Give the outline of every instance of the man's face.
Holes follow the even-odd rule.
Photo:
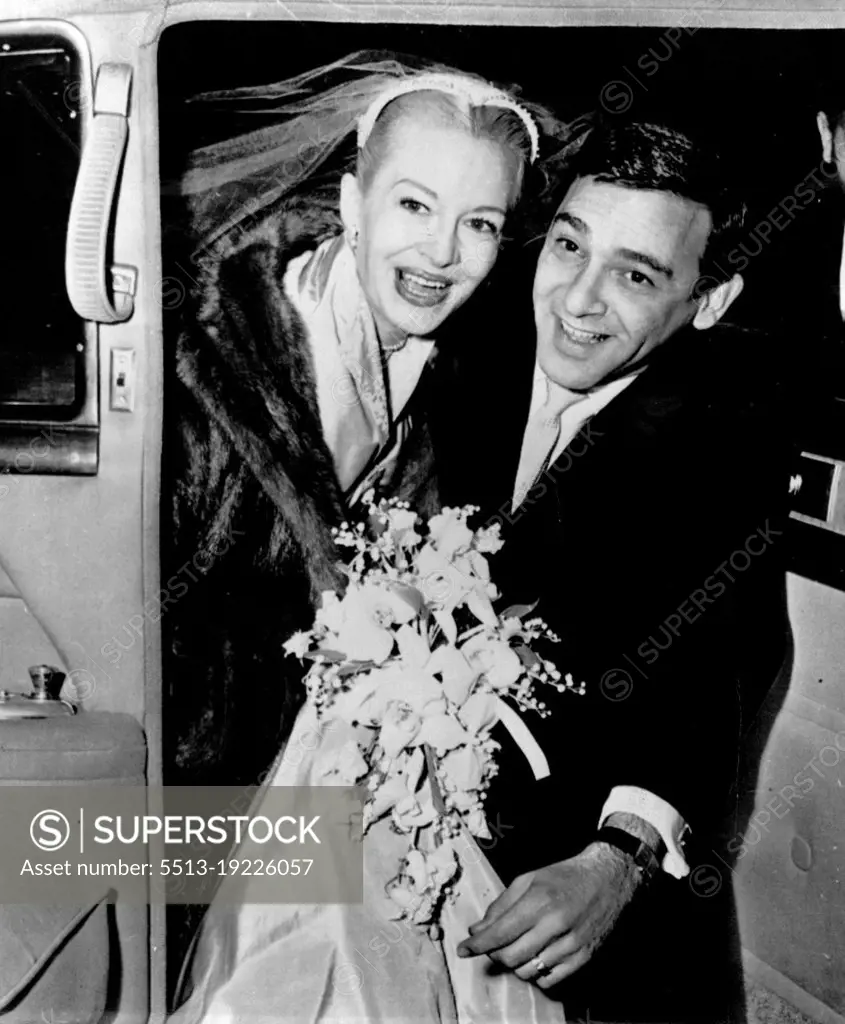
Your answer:
[[[711,223],[708,209],[668,192],[638,190],[581,177],[571,186],[554,219],[538,263],[534,286],[534,304],[540,368],[556,383],[573,390],[587,390],[639,363],[694,316],[698,305],[692,296]]]

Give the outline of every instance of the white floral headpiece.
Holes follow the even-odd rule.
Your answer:
[[[363,149],[373,129],[375,122],[387,104],[402,95],[419,91],[438,91],[457,98],[468,107],[492,106],[511,110],[520,118],[530,139],[531,147],[530,162],[534,163],[539,153],[539,134],[536,123],[528,111],[503,91],[476,80],[458,75],[433,72],[410,76],[399,81],[388,88],[376,98],[359,120],[357,132],[358,149]]]

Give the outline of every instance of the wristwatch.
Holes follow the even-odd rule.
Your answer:
[[[660,870],[664,853],[662,839],[660,843],[660,849],[656,851],[648,844],[639,838],[619,828],[611,826],[603,826],[598,830],[593,841],[606,843],[627,854],[633,859],[635,866],[642,871],[644,881],[649,882]]]

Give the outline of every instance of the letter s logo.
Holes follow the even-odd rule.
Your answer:
[[[67,842],[70,836],[70,825],[65,815],[58,811],[48,809],[37,813],[32,819],[30,827],[30,835],[33,842],[39,849],[46,851],[54,851],[62,848]]]

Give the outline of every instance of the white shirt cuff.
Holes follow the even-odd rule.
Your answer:
[[[602,809],[599,821],[599,828],[603,825],[608,817],[615,813],[623,813],[634,814],[648,822],[657,830],[666,846],[666,852],[662,864],[663,870],[679,880],[689,874],[689,867],[684,858],[682,850],[684,834],[690,829],[673,806],[649,791],[633,786],[616,786],[612,790]]]

